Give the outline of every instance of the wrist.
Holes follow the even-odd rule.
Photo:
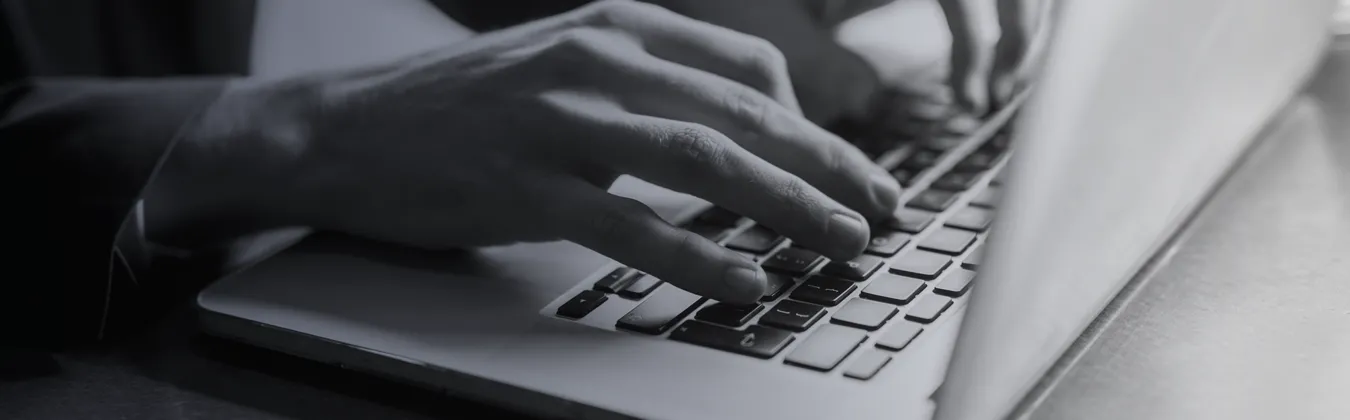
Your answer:
[[[262,230],[304,224],[305,176],[311,139],[308,118],[315,102],[308,83],[301,81],[258,81],[242,79],[230,83],[218,98],[184,129],[144,194],[148,236],[153,240],[170,245],[199,246]]]

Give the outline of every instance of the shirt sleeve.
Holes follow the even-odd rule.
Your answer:
[[[133,317],[120,315],[134,310],[139,296],[154,289],[145,274],[151,255],[145,238],[140,196],[184,128],[220,95],[227,78],[201,78],[122,80],[62,78],[26,80],[0,90],[0,184],[9,224],[5,240],[12,246],[0,253],[0,327],[6,333],[0,344],[49,350],[96,342],[124,329],[118,325]]]

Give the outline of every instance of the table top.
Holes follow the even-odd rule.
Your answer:
[[[1293,103],[1188,226],[1165,264],[1126,292],[1074,350],[1024,414],[1036,419],[1350,418],[1350,314],[1350,202],[1350,40],[1340,40],[1306,93]],[[460,417],[468,412],[515,418],[510,412],[288,356],[203,336],[196,331],[194,313],[185,305],[174,308],[148,331],[115,348],[59,355],[53,363],[34,359],[30,377],[0,382],[0,417],[19,419],[198,418],[311,419],[344,418],[420,419]]]

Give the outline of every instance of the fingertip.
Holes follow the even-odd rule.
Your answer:
[[[755,265],[731,265],[726,269],[723,279],[726,291],[725,296],[718,300],[725,303],[746,304],[757,301],[764,293],[767,282],[767,277],[762,268]]]
[[[832,244],[821,251],[829,258],[837,260],[849,260],[860,254],[865,248],[870,238],[870,229],[860,215],[843,212],[838,212],[830,217],[829,232]]]
[[[883,217],[889,215],[894,211],[898,204],[902,189],[897,180],[888,173],[880,170],[870,176],[872,198],[874,209],[873,217]]]

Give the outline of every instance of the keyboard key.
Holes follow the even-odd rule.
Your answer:
[[[891,356],[883,352],[874,349],[870,349],[852,363],[844,372],[844,376],[861,380],[867,380],[873,377],[885,366],[891,361]]]
[[[720,303],[715,303],[700,309],[695,318],[695,319],[731,327],[739,327],[749,322],[751,319],[762,311],[764,307],[760,304],[746,305],[736,305]]]
[[[933,295],[929,295],[920,300],[908,310],[905,319],[926,324],[934,321],[948,308],[952,305],[952,301],[944,297]]]
[[[968,269],[976,269],[980,265],[983,258],[983,254],[984,244],[979,246],[975,247],[961,264],[962,267]]]
[[[935,165],[940,159],[942,155],[939,151],[921,149],[916,151],[904,160],[898,167],[902,169],[907,169],[917,171],[921,171],[929,168]]]
[[[794,290],[789,297],[793,299],[825,306],[834,306],[840,303],[857,288],[852,282],[817,276],[813,276]]]
[[[850,300],[833,315],[831,322],[837,324],[873,331],[877,330],[895,315],[898,311],[896,307],[883,303],[855,298]]]
[[[904,348],[923,331],[922,325],[911,322],[904,321],[900,321],[895,323],[879,337],[876,343],[876,347],[893,351],[899,351]]]
[[[940,212],[944,211],[954,203],[958,195],[951,192],[929,189],[921,193],[909,201],[908,206],[924,210],[935,212]]]
[[[658,279],[649,275],[639,275],[636,279],[632,280],[626,287],[618,292],[620,296],[631,299],[640,299],[646,296],[663,283]]]
[[[968,137],[956,135],[940,135],[926,139],[921,146],[928,150],[939,152],[945,152],[955,148],[961,145],[967,141]]]
[[[963,172],[980,172],[988,170],[996,165],[1001,155],[997,150],[983,148],[972,153],[957,163],[953,170]]]
[[[975,241],[976,237],[974,233],[965,231],[947,228],[943,228],[925,237],[918,245],[919,249],[953,255],[960,255]]]
[[[725,227],[699,223],[694,223],[687,227],[686,230],[703,237],[711,241],[716,242],[720,241],[726,237],[729,229]]]
[[[954,270],[940,280],[934,290],[934,292],[940,295],[952,297],[959,297],[965,294],[975,276],[974,272],[966,270]]]
[[[728,248],[758,254],[763,254],[769,252],[787,239],[774,231],[762,225],[756,225],[743,232],[732,239],[726,245]]]
[[[916,297],[926,288],[926,284],[921,280],[890,273],[886,273],[872,280],[864,289],[860,295],[864,298],[889,303],[895,305],[906,305]]]
[[[562,305],[558,307],[556,314],[561,317],[573,319],[579,319],[583,318],[606,301],[608,297],[605,293],[595,290],[584,290]]]
[[[770,271],[780,272],[791,275],[795,277],[799,277],[809,273],[823,258],[821,255],[813,251],[793,247],[789,247],[782,250],[767,259],[763,264],[763,268]]]
[[[996,207],[999,196],[1000,188],[988,187],[975,196],[969,204],[973,206],[987,208],[992,208]]]
[[[682,324],[672,332],[669,338],[673,340],[706,347],[764,359],[773,358],[795,339],[790,332],[753,325],[741,331],[694,320]]]
[[[618,267],[604,277],[596,281],[592,289],[607,293],[617,293],[627,287],[629,283],[642,273],[630,267]]]
[[[876,233],[871,240],[865,252],[875,255],[886,257],[894,256],[902,248],[911,241],[911,235],[899,232],[883,232]]]
[[[796,282],[791,276],[783,274],[770,272],[766,272],[767,287],[761,301],[766,302],[779,298],[789,288]]]
[[[875,272],[883,265],[885,261],[879,257],[863,254],[849,261],[832,261],[822,268],[821,273],[827,275],[844,279],[857,281],[861,281],[866,279]]]
[[[786,300],[779,302],[763,316],[759,320],[760,324],[797,332],[806,331],[820,319],[825,312],[825,308],[817,305]]]
[[[891,272],[921,279],[928,280],[934,279],[951,264],[951,258],[947,256],[922,250],[913,250],[900,256],[890,268]]]
[[[644,301],[631,310],[615,324],[619,328],[636,332],[654,335],[664,333],[706,301],[705,298],[668,284],[662,284]]]
[[[912,186],[915,181],[922,175],[923,172],[909,169],[898,169],[890,173],[902,187],[907,187]]]
[[[728,228],[736,226],[743,218],[742,216],[722,207],[715,206],[706,210],[693,220],[697,223]]]
[[[824,324],[809,336],[784,358],[786,363],[825,372],[832,370],[860,345],[868,337],[863,331],[830,324]]]
[[[993,212],[975,207],[966,207],[959,210],[948,219],[945,224],[945,226],[977,232],[982,232],[988,229],[993,219]]]
[[[970,189],[979,179],[981,173],[971,173],[949,172],[938,179],[932,184],[934,188],[947,191],[960,192]]]
[[[1009,149],[1012,141],[1012,129],[1014,120],[1016,119],[1008,121],[1003,128],[981,148],[984,149],[1003,152]]]
[[[913,234],[921,232],[931,224],[936,217],[936,214],[911,208],[902,207],[896,211],[892,218],[886,222],[885,227],[892,229]]]

